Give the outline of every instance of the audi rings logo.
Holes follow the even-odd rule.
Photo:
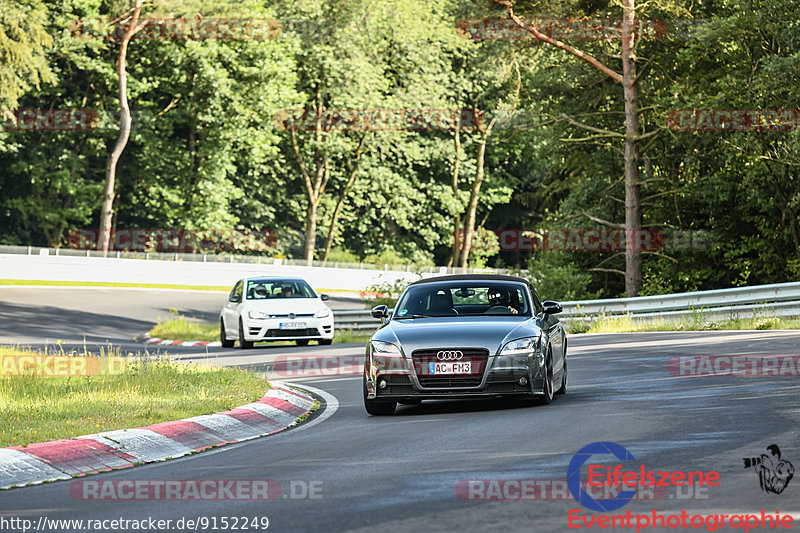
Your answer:
[[[443,350],[437,352],[436,356],[439,360],[443,361],[454,360],[460,360],[463,356],[463,352],[455,350]]]

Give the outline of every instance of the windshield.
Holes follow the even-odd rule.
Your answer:
[[[424,284],[410,287],[403,295],[397,304],[393,317],[397,320],[422,317],[500,315],[531,316],[531,306],[523,284],[510,282],[462,281],[460,282]]]
[[[259,279],[253,279],[247,281],[246,298],[250,300],[293,298],[315,298],[316,294],[306,282],[302,280]]]

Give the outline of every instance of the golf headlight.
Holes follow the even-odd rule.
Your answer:
[[[314,316],[317,318],[324,318],[329,316],[331,312],[330,309],[327,308],[316,312]]]
[[[399,347],[394,344],[386,342],[372,340],[371,344],[374,355],[391,356],[402,356]]]
[[[252,310],[248,312],[248,314],[249,318],[254,319],[266,319],[271,318],[269,314],[264,312],[255,310]]]

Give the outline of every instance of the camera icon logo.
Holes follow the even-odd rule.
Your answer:
[[[743,459],[745,469],[753,468],[757,473],[762,491],[775,494],[781,494],[785,489],[793,477],[794,471],[794,467],[789,461],[782,459],[779,445],[773,444],[766,448],[770,454],[763,454],[759,457],[752,457]]]

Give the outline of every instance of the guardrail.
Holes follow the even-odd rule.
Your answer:
[[[456,267],[421,265],[378,264],[361,262],[356,263],[333,261],[322,261],[314,260],[310,265],[306,260],[270,257],[257,254],[250,255],[225,253],[179,252],[111,251],[105,254],[101,251],[64,248],[54,248],[27,246],[0,245],[0,254],[39,256],[74,257],[149,260],[190,262],[269,265],[274,266],[297,266],[321,268],[370,270],[380,270],[392,272],[405,272],[421,274],[464,274],[481,273],[518,275],[518,270],[492,268]]]
[[[562,302],[563,312],[558,318],[564,322],[581,321],[589,322],[601,316],[630,316],[635,319],[644,319],[657,317],[676,318],[695,315],[710,320],[734,318],[750,318],[757,315],[783,317],[800,316],[800,282],[788,283],[641,297]],[[370,310],[334,311],[337,329],[374,330],[380,325],[380,321],[371,317]]]

